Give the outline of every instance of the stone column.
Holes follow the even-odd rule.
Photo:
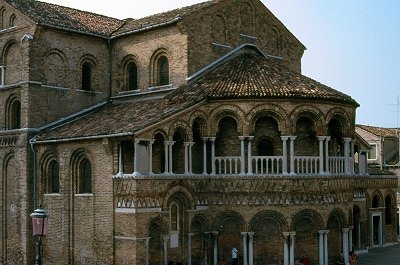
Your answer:
[[[215,141],[216,137],[211,137],[209,138],[212,144],[211,157],[211,161],[212,173],[210,174],[214,175],[216,174],[215,163]]]
[[[139,140],[135,140],[134,143],[134,170],[133,174],[134,176],[138,176],[141,174],[138,171],[138,148]]]
[[[325,230],[318,230],[319,238],[319,265],[324,265],[325,261],[324,263],[324,238]]]
[[[351,174],[355,174],[355,167],[354,169],[355,161],[355,142],[352,138],[351,143],[351,155],[352,159],[351,161],[350,168]]]
[[[148,160],[149,158],[148,163],[148,167],[149,175],[152,175],[153,174],[152,167],[152,145],[154,144],[155,140],[151,139],[153,140],[149,140],[149,151]]]
[[[168,174],[169,172],[168,168],[169,164],[168,160],[169,154],[168,149],[169,151],[169,141],[166,141],[165,139],[164,143],[164,147],[165,159],[164,158],[165,169],[164,174]]]
[[[325,138],[325,136],[318,136],[319,144],[319,173],[322,174],[324,173],[324,154],[323,150],[324,146],[323,145]]]
[[[328,253],[328,236],[329,230],[325,230],[324,239],[324,253],[325,251],[324,255],[325,259],[324,257],[324,265],[328,265],[329,258]]]
[[[164,258],[164,265],[168,265],[168,245],[169,235],[164,235],[163,238],[163,242]]]
[[[207,144],[208,138],[206,137],[202,137],[203,141],[203,175],[206,175],[207,173],[207,159],[206,154],[207,156]]]
[[[192,164],[193,164],[192,152],[192,148],[195,143],[194,142],[190,142],[189,145],[189,174],[192,174],[193,172]]]
[[[188,254],[186,255],[188,255],[187,259],[188,261],[188,265],[191,265],[192,261],[191,259],[192,259],[191,253],[192,249],[192,239],[193,233],[187,233],[188,237],[188,241],[187,245],[188,249],[187,248]]]
[[[246,137],[248,138],[248,175],[252,175],[253,174],[252,171],[252,152],[251,143],[254,138],[254,136],[250,136]]]
[[[329,158],[329,142],[331,138],[331,136],[330,138],[329,136],[325,138],[325,167],[326,167],[325,169],[325,173],[330,173]]]
[[[352,245],[353,237],[353,228],[354,228],[353,226],[349,226],[348,239],[348,250],[351,251],[352,251],[353,247]]]
[[[213,265],[217,265],[218,261],[218,231],[214,231],[212,232],[211,232],[213,236],[214,243],[213,248],[214,246],[213,251]]]
[[[249,233],[245,232],[241,232],[241,234],[243,237],[243,265],[248,265],[247,248],[247,234]]]
[[[351,138],[344,138],[344,147],[345,165],[345,174],[350,174],[350,155],[349,157],[350,150],[350,146]]]
[[[290,265],[294,265],[294,250],[295,238],[296,232],[292,231],[294,232],[290,232]]]
[[[118,147],[118,171],[117,175],[119,176],[123,176],[123,165],[122,148],[122,144],[119,144]]]
[[[145,240],[145,265],[149,265],[149,243],[150,237],[146,237]]]
[[[296,138],[296,136],[291,136],[289,137],[290,139],[290,173],[291,175],[295,175],[294,168],[294,141]]]
[[[289,245],[288,241],[290,236],[290,233],[288,232],[283,232],[284,240],[284,265],[289,265]]]
[[[343,254],[345,265],[349,265],[349,258],[348,241],[348,234],[349,228],[342,228],[342,232]]]
[[[188,155],[189,151],[188,153],[189,146],[189,142],[184,142],[184,158],[185,156],[184,165],[184,169],[185,167],[184,171],[186,175],[189,173],[189,165],[188,163],[189,159]]]
[[[240,161],[241,159],[240,166],[240,175],[244,175],[245,173],[245,165],[244,167],[245,158],[244,141],[246,137],[244,136],[239,136],[239,138],[241,142],[241,157]]]
[[[176,142],[174,141],[170,141],[169,146],[169,172],[171,174],[173,174],[173,165],[172,167],[173,163],[172,162],[173,158],[173,154],[172,150],[173,144]]]
[[[283,145],[282,153],[283,157],[282,166],[282,171],[283,175],[287,175],[288,174],[287,169],[287,140],[290,138],[287,136],[281,136],[282,141]]]
[[[253,260],[253,237],[255,233],[256,232],[248,232],[249,238],[249,248],[248,246],[249,250],[249,264],[247,265],[254,265]]]

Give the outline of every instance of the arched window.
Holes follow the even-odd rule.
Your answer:
[[[79,165],[79,170],[77,178],[77,193],[91,193],[92,177],[92,170],[90,161],[86,158],[85,158],[83,159],[82,159]]]
[[[13,14],[10,16],[9,23],[9,28],[16,26],[15,25],[15,20],[16,18],[15,14]]]
[[[21,128],[21,103],[19,100],[15,100],[11,103],[10,108],[8,111],[9,115],[9,124],[8,128],[11,130],[17,129]]]
[[[82,66],[82,89],[85,90],[91,90],[91,85],[92,65],[88,62],[84,62]]]
[[[5,85],[5,66],[0,65],[0,87]]]
[[[59,180],[59,165],[57,161],[54,160],[50,162],[48,166],[48,183],[47,192],[50,193],[59,193],[59,189],[60,185]]]
[[[379,199],[379,198],[376,194],[373,198],[372,203],[372,208],[377,208],[380,206]]]
[[[138,89],[138,79],[137,70],[137,66],[134,62],[130,62],[128,65],[127,70],[127,76],[128,86],[128,90],[134,90]]]
[[[169,65],[168,58],[164,55],[160,57],[159,57],[157,61],[157,69],[158,85],[160,86],[169,84]]]
[[[392,199],[390,195],[387,195],[385,199],[385,221],[386,225],[388,225],[392,224],[393,214],[393,212]]]

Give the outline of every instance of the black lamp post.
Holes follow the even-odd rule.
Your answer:
[[[49,215],[47,213],[42,207],[40,204],[38,209],[37,209],[30,215],[32,219],[33,232],[33,236],[35,236],[36,240],[36,254],[35,261],[34,265],[42,265],[43,263],[41,245],[42,247],[42,237],[46,235],[47,233],[47,229],[48,219]]]

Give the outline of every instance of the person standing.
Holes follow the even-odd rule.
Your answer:
[[[238,263],[238,251],[234,246],[232,249],[232,265],[237,265]]]

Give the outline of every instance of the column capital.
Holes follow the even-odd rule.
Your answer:
[[[348,232],[349,230],[349,228],[342,228],[342,232]]]
[[[203,142],[207,142],[209,139],[209,137],[201,137],[203,141]]]
[[[216,139],[216,137],[209,137],[208,139],[212,142],[214,142]]]
[[[281,140],[283,141],[287,141],[288,140],[290,136],[281,136]]]
[[[147,141],[151,144],[152,144],[157,140],[153,139],[150,139]]]
[[[290,236],[290,232],[283,232],[281,233],[285,236],[283,237],[286,237]]]
[[[184,142],[184,146],[186,146],[186,147],[190,145],[190,142]]]
[[[242,141],[246,139],[246,136],[238,136],[238,138]]]
[[[327,235],[330,231],[331,230],[325,230],[325,232]]]
[[[330,141],[331,137],[332,136],[326,136],[325,138],[327,142]]]
[[[349,230],[353,230],[354,226],[349,226],[349,228],[348,226]]]
[[[247,138],[250,142],[251,141],[254,139],[254,136],[247,136]]]
[[[188,237],[190,237],[194,235],[194,233],[193,232],[189,232],[187,233]]]
[[[290,140],[292,140],[292,141],[296,139],[298,137],[296,136],[289,136]]]
[[[164,242],[169,240],[170,238],[170,236],[168,235],[163,235],[163,238]]]
[[[327,231],[325,230],[318,230],[319,235],[320,234],[323,234]]]
[[[210,233],[215,236],[216,235],[220,234],[219,233],[219,231],[211,231]]]
[[[248,232],[241,232],[242,237],[243,236],[247,236]]]
[[[256,232],[248,232],[249,237],[252,238],[253,238],[253,237],[255,233]]]
[[[317,136],[318,140],[320,141],[324,141],[326,138],[326,136]]]
[[[351,142],[352,140],[352,138],[346,137],[345,137],[342,139],[346,142]]]
[[[296,232],[294,231],[289,232],[290,234],[290,236],[294,237],[296,234]]]

